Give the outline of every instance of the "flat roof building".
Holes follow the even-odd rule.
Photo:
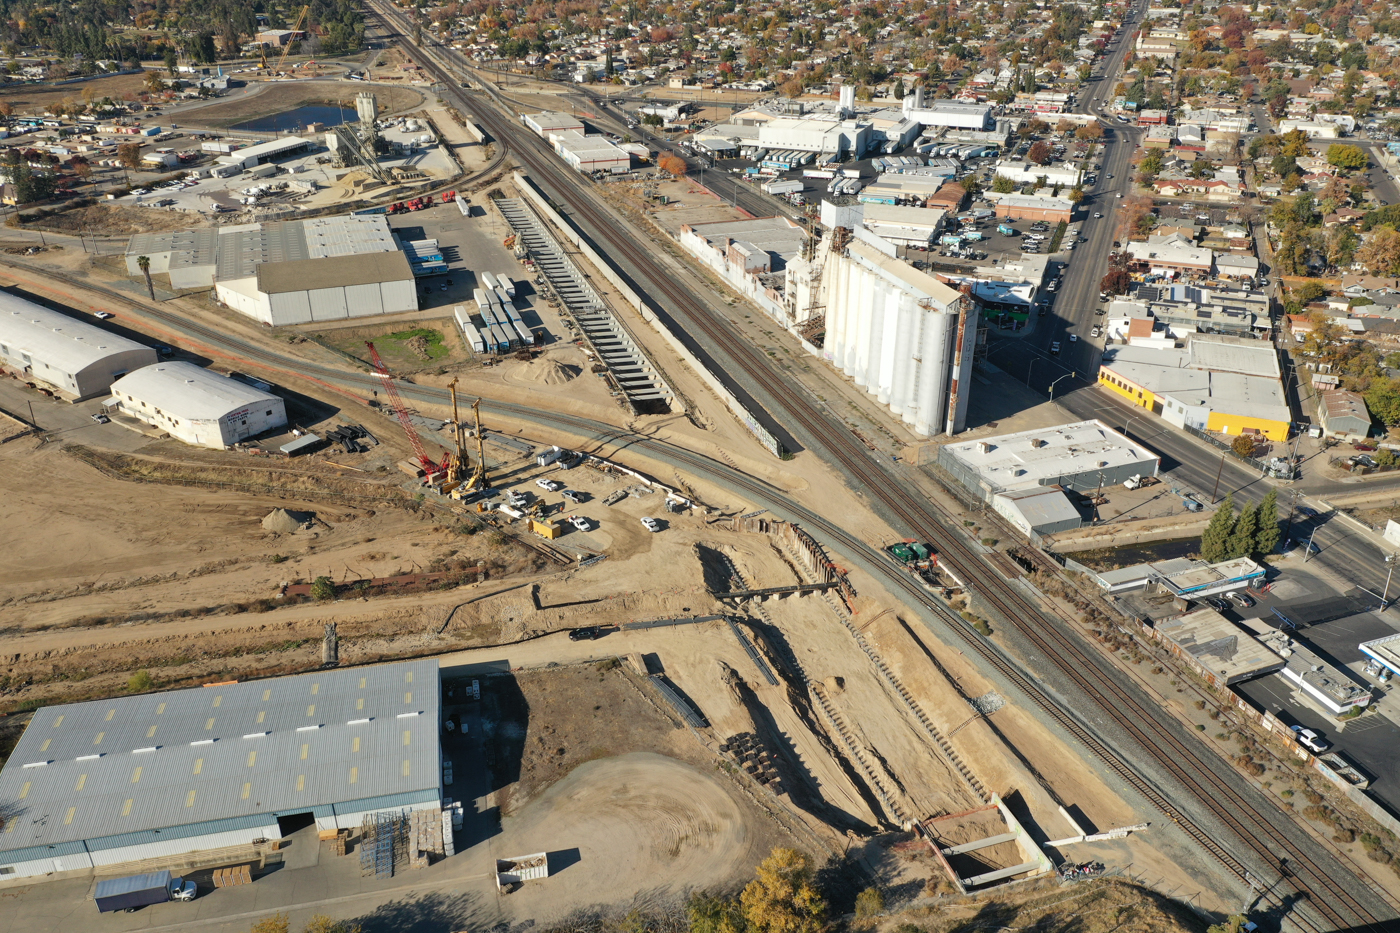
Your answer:
[[[580,131],[566,130],[562,131],[550,131],[546,136],[558,155],[573,169],[584,172],[600,171],[615,174],[625,173],[631,166],[631,154],[600,135],[585,135]]]
[[[1358,644],[1363,654],[1373,659],[1394,673],[1400,673],[1400,634],[1394,634]]]
[[[154,349],[85,322],[0,290],[0,358],[6,367],[34,380],[51,386],[65,396],[79,400],[97,396],[108,391],[114,379],[128,372],[156,362],[158,358]]]
[[[238,311],[273,326],[332,320],[418,310],[417,289],[412,271],[384,215],[345,215],[296,221],[245,224],[209,230],[135,235],[129,242],[126,255],[129,275],[138,275],[137,257],[148,256],[152,273],[169,273],[172,288],[214,287],[217,299]]]
[[[991,105],[969,101],[939,100],[924,105],[921,95],[908,95],[901,104],[905,117],[924,126],[951,127],[978,131],[992,129],[995,125]]]
[[[864,226],[879,237],[897,245],[926,247],[932,244],[942,227],[947,212],[942,209],[872,203],[866,206],[864,212]]]
[[[1118,484],[1134,476],[1156,476],[1160,460],[1159,456],[1096,419],[947,445],[939,448],[938,464],[968,489],[1027,534],[1042,535],[1080,527],[1079,512],[1065,491],[1086,491]],[[1052,505],[1054,498],[1026,497],[1030,493],[1055,492],[1063,502]]]
[[[1231,685],[1281,670],[1285,667],[1285,659],[1268,648],[1251,634],[1235,625],[1213,609],[1201,609],[1174,619],[1157,623],[1156,631],[1174,654],[1188,661],[1212,684]]]
[[[759,126],[758,145],[768,149],[788,150],[850,156],[858,158],[866,152],[873,138],[871,123],[862,120],[823,118],[774,118]]]
[[[586,130],[583,121],[570,114],[546,111],[534,114],[521,115],[522,123],[542,138],[547,138],[550,133],[572,131],[582,134]]]
[[[1074,205],[1068,198],[1061,198],[1037,195],[1007,195],[1000,196],[996,204],[996,213],[999,218],[1014,220],[1022,219],[1047,221],[1053,223],[1070,222]]]
[[[1277,634],[1286,644],[1287,663],[1280,674],[1309,700],[1333,715],[1341,715],[1355,709],[1365,709],[1373,698],[1370,686],[1358,682],[1346,668],[1332,664],[1318,655],[1308,646],[1282,633]]]
[[[315,141],[295,136],[289,136],[271,140],[244,148],[220,157],[216,160],[219,164],[240,167],[246,169],[270,161],[310,150],[317,145]]]
[[[111,392],[123,412],[163,430],[189,444],[219,449],[284,426],[287,422],[284,400],[270,393],[188,362],[173,361],[159,363],[136,370],[113,383]]]
[[[113,865],[279,838],[298,824],[314,822],[322,830],[357,828],[368,813],[440,807],[441,762],[438,664],[423,660],[335,670],[43,708],[37,710],[0,774],[0,798],[21,808],[25,818],[9,820],[0,834],[0,870],[10,878]]]
[[[1110,595],[1152,588],[1178,598],[1195,600],[1244,588],[1265,575],[1265,568],[1247,557],[1213,563],[1190,558],[1177,558],[1114,569],[1097,574],[1095,582]]]

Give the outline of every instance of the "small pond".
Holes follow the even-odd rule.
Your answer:
[[[294,131],[303,128],[312,123],[319,123],[329,127],[358,119],[354,109],[328,105],[306,105],[295,109],[243,122],[229,127],[230,130],[242,130],[260,132],[271,132]]]

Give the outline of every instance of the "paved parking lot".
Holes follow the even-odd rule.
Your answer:
[[[1280,613],[1297,627],[1294,635],[1326,660],[1346,668],[1358,682],[1371,686],[1382,708],[1353,721],[1340,722],[1300,696],[1292,682],[1279,673],[1237,685],[1234,689],[1287,722],[1316,729],[1347,757],[1357,763],[1373,780],[1370,790],[1391,807],[1400,807],[1400,769],[1396,768],[1400,739],[1400,725],[1392,718],[1399,707],[1391,698],[1396,682],[1382,686],[1376,678],[1364,675],[1365,658],[1358,648],[1358,643],[1400,632],[1400,614],[1393,609],[1378,613],[1379,598],[1357,588],[1338,596],[1329,583],[1307,570],[1299,555],[1282,561],[1283,573],[1271,592],[1258,599],[1256,607],[1238,612],[1240,616],[1261,619],[1278,626]]]

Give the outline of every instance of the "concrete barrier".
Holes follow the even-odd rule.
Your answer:
[[[742,402],[728,390],[715,374],[709,370],[659,318],[613,267],[587,241],[582,235],[558,213],[527,176],[518,171],[512,174],[518,186],[525,195],[590,261],[625,299],[667,342],[726,404],[737,418],[772,455],[782,458],[784,452],[782,446],[773,435],[762,426]]]

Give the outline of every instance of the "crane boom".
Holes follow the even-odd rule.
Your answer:
[[[389,371],[372,342],[367,341],[366,346],[369,351],[376,373],[381,380],[399,421],[413,448],[416,459],[423,468],[427,476],[440,471],[441,467],[428,457]]]
[[[291,51],[292,44],[296,41],[294,36],[295,32],[300,31],[309,11],[309,5],[305,5],[302,9],[292,29],[293,36],[289,39],[288,44],[281,57],[279,58],[276,71],[280,73],[283,69],[286,60]]]

